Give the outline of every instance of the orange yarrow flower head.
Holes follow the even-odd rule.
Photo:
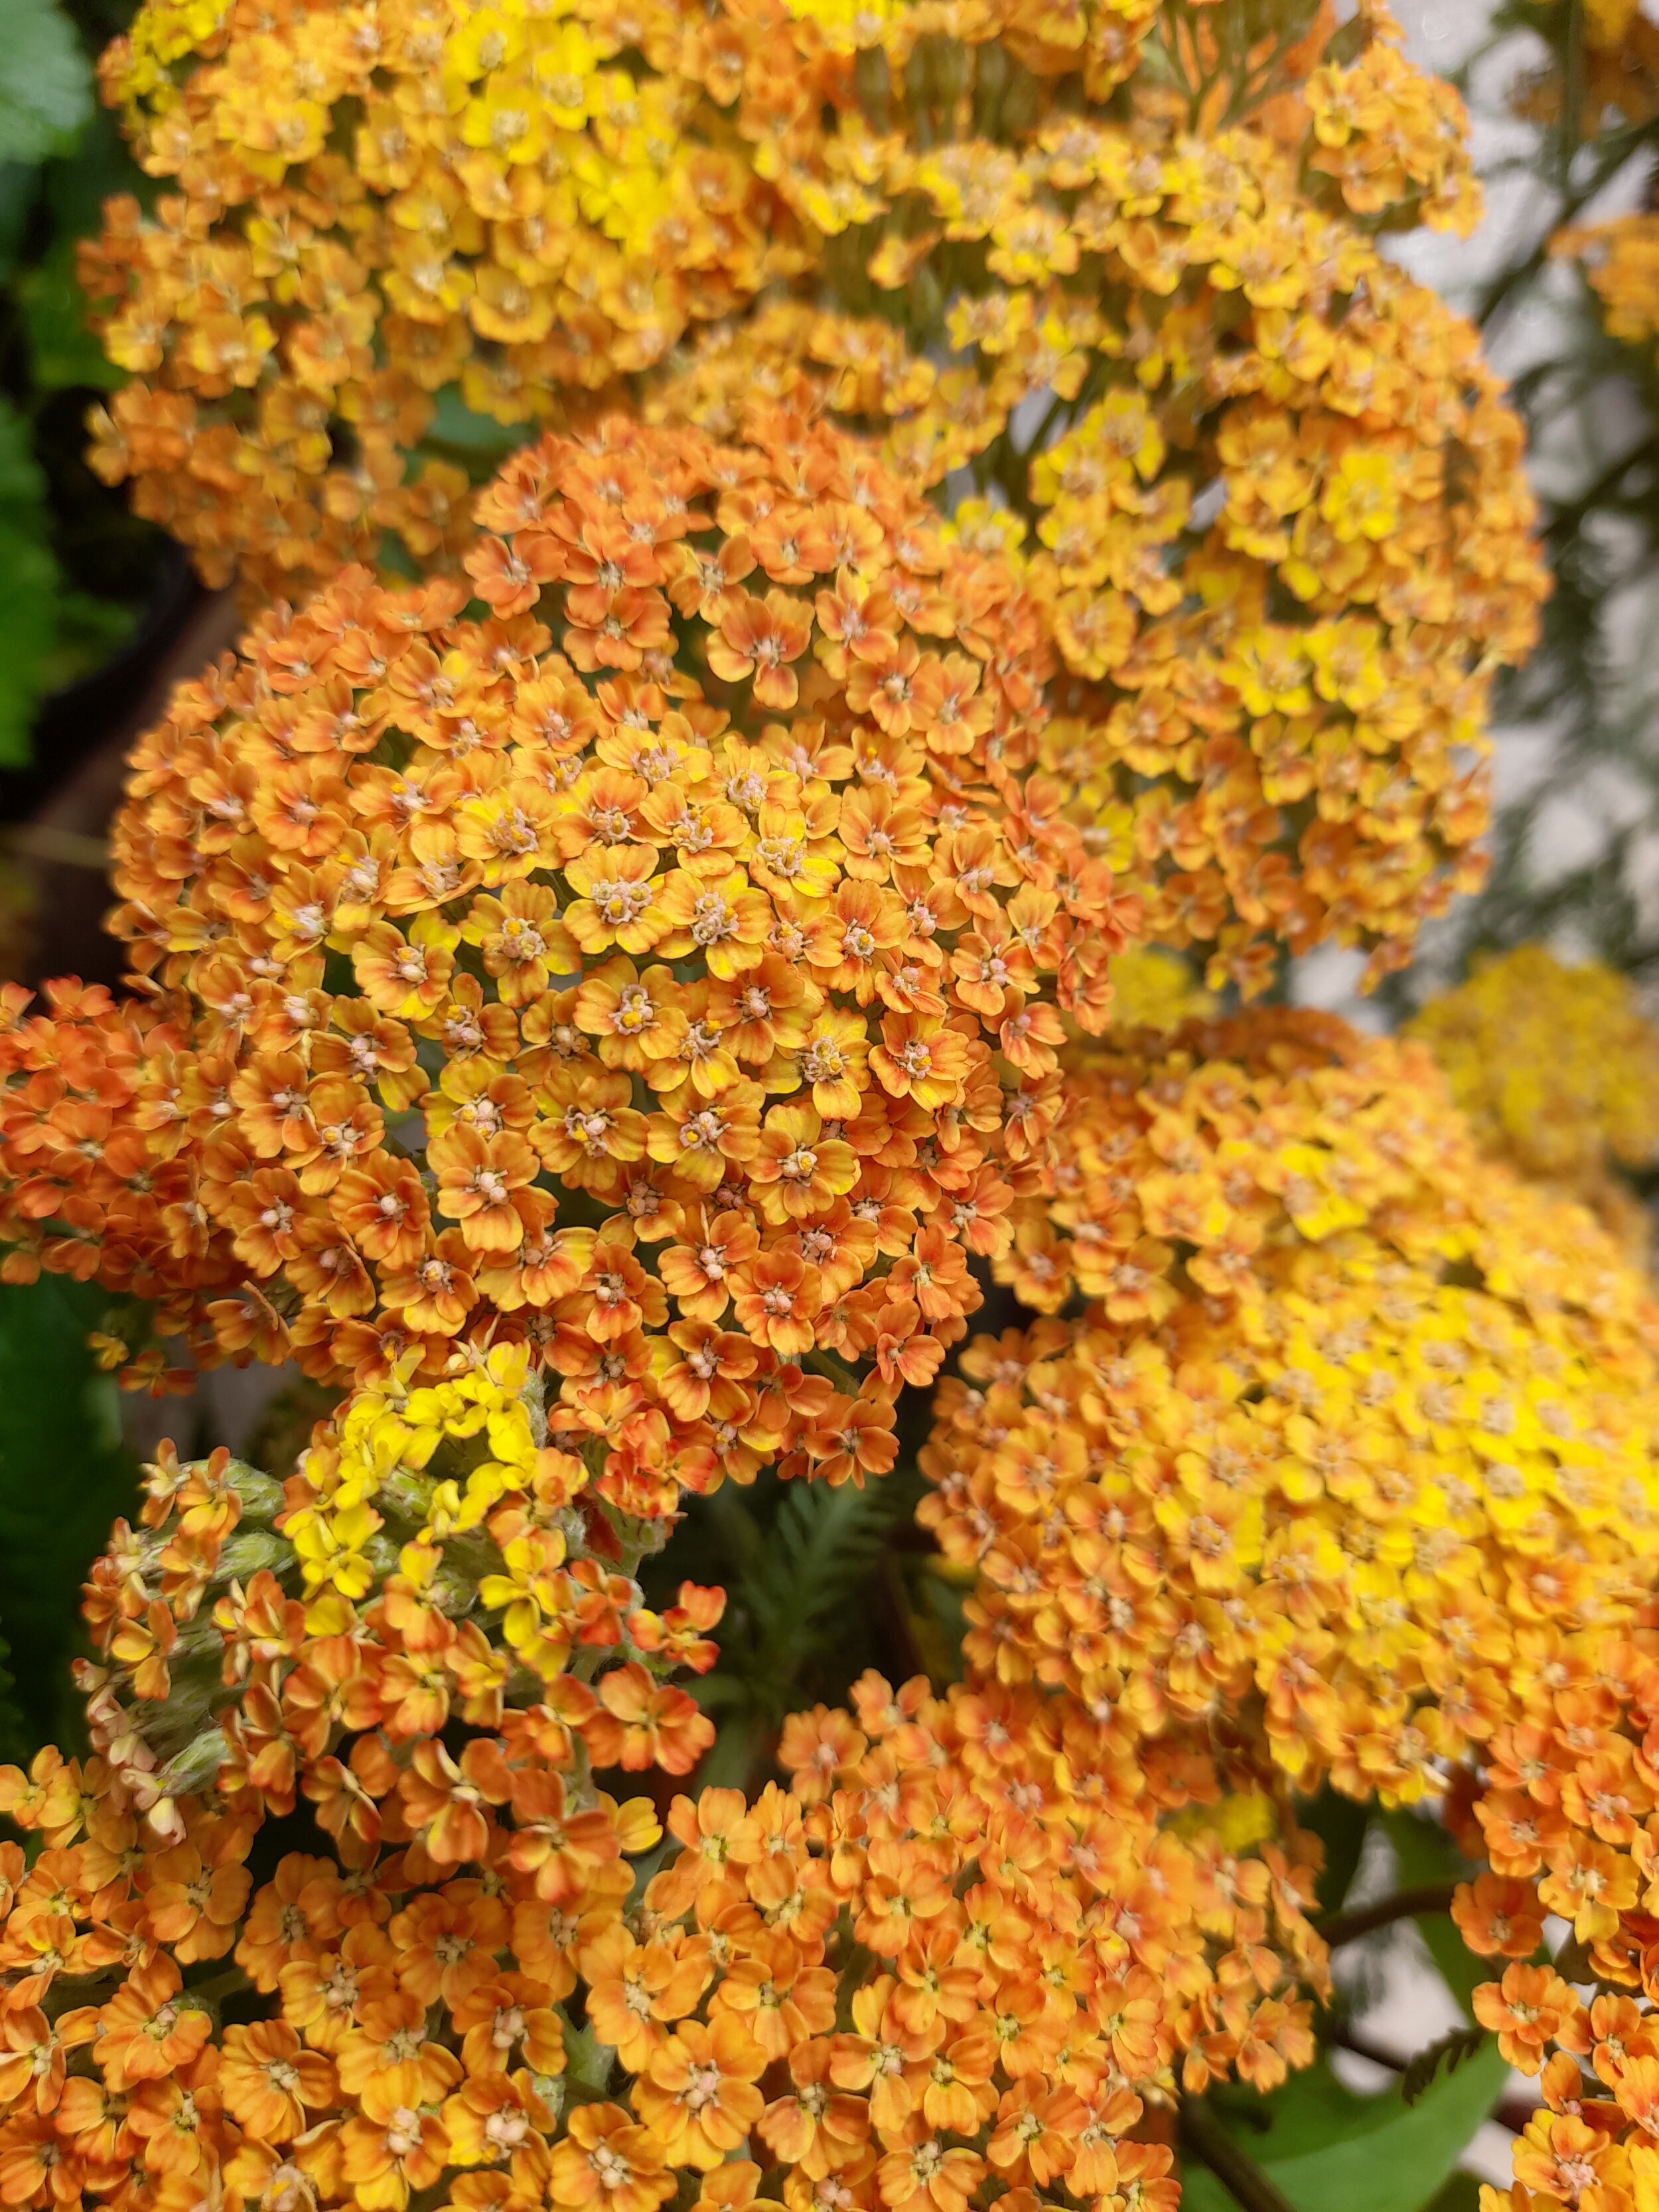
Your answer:
[[[1659,27],[1638,0],[1594,0],[1585,11],[1577,51],[1571,56],[1559,37],[1551,37],[1540,61],[1516,73],[1507,90],[1507,106],[1525,123],[1559,129],[1568,99],[1575,90],[1580,105],[1576,126],[1586,139],[1607,131],[1613,114],[1639,128],[1659,112]],[[1621,218],[1610,224],[1585,227],[1592,237],[1605,228],[1612,231]],[[1557,234],[1570,242],[1585,234],[1575,228]]]
[[[1575,264],[1595,301],[1596,312],[1608,336],[1627,346],[1650,353],[1659,333],[1659,218],[1650,213],[1628,213],[1595,224],[1564,227],[1548,242],[1552,258]],[[1651,47],[1648,60],[1650,73],[1659,62],[1659,40],[1655,40],[1653,27],[1638,15],[1642,33]]]
[[[962,1923],[972,1948],[1005,1972],[994,2043],[1020,2094],[1000,2102],[988,2159],[1011,2179],[1043,2186],[1059,2172],[1073,2195],[1090,2193],[1097,2166],[1062,2151],[1061,2084],[1082,2096],[1081,2147],[1118,2130],[1103,2112],[1092,2069],[1075,2070],[1053,2041],[1065,2019],[1014,1962],[1024,1913],[1023,1875],[1038,1876],[1054,1915],[1054,1950],[1044,1979],[1058,1990],[1074,1932],[1106,1978],[1093,2004],[1124,2073],[1138,2081],[1152,2053],[1177,2051],[1181,2084],[1193,2092],[1236,2074],[1265,2093],[1313,2059],[1312,1993],[1328,1996],[1327,1954],[1309,1918],[1321,1845],[1297,1830],[1285,1796],[1261,1788],[1243,1746],[1182,1745],[1170,1757],[1065,1692],[1004,1681],[969,1663],[965,1681],[938,1698],[921,1677],[896,1689],[872,1671],[854,1684],[849,1711],[813,1710],[786,1722],[778,1751],[812,1832],[833,1838],[839,1867],[860,1873],[856,1929],[892,1990],[879,2032],[873,1997],[855,2002],[859,2033],[909,2049],[908,2035],[966,2019]],[[880,2057],[867,2059],[877,2124],[909,2113],[923,2078]],[[922,2094],[923,2116],[938,2121],[951,2106]],[[957,1796],[955,1810],[929,1825],[921,1814]]]
[[[1629,2185],[1651,2185],[1655,2116],[1659,2111],[1659,1956],[1651,1940],[1659,1860],[1659,1823],[1646,1755],[1659,1681],[1651,1648],[1655,1611],[1650,1598],[1627,1636],[1557,1659],[1547,1695],[1534,1694],[1526,1719],[1496,1732],[1458,1808],[1463,1849],[1490,1868],[1458,1890],[1452,1911],[1467,1942],[1500,1977],[1474,1990],[1472,2009],[1508,2062],[1538,2079],[1540,2104],[1515,2148],[1513,2191],[1482,2192],[1486,2212],[1521,2212],[1526,2204],[1561,2200],[1567,2182],[1612,2205],[1637,2201]],[[1569,1922],[1571,1934],[1551,1965],[1539,1949],[1546,1915]]]
[[[1349,1796],[1398,1805],[1440,1797],[1457,1769],[1477,1771],[1496,1747],[1637,1630],[1659,1549],[1659,1322],[1646,1286],[1592,1219],[1480,1158],[1421,1048],[1362,1036],[1328,1016],[1279,1013],[1185,1027],[1080,1059],[1045,1161],[1046,1198],[1024,1201],[1014,1247],[998,1268],[1025,1302],[1055,1316],[1080,1292],[1086,1316],[971,1344],[940,1398],[923,1469],[936,1488],[920,1512],[949,1560],[974,1577],[966,1658],[1002,1682],[1049,1684],[1147,1742],[1176,1743],[1219,1712],[1304,1791],[1328,1776]]]
[[[44,1847],[31,1867],[16,1844],[0,1845],[0,2156],[10,2203],[40,2212],[77,2195],[247,2207],[283,2200],[402,2212],[425,2191],[468,2208],[521,2199],[645,2212],[677,2197],[726,2212],[770,2203],[807,2212],[832,2188],[869,2209],[966,2202],[993,2176],[1069,2212],[1113,2201],[1172,2204],[1170,2151],[1130,2141],[1148,2091],[1167,2092],[1174,2052],[1158,1976],[1136,1951],[1161,1956],[1187,1913],[1177,1846],[1130,1928],[1103,1918],[1106,1862],[1132,1850],[1138,1821],[1072,1799],[1060,1736],[1036,1729],[1023,1775],[969,1708],[866,1679],[859,1692],[871,1733],[844,1719],[842,1786],[833,1793],[714,1790],[672,1802],[656,1871],[633,1865],[663,1834],[652,1808],[580,1789],[561,1800],[535,1725],[486,1728],[458,1754],[381,1735],[375,1757],[395,1773],[379,1837],[351,1832],[249,1865],[261,1819],[184,1798],[174,1842],[146,1841],[120,1774],[42,1753],[31,1773],[0,1769],[0,1802]],[[897,1776],[893,1729],[929,1753]],[[216,2025],[225,1990],[236,1990],[234,2023]],[[821,1740],[822,1721],[801,1716],[796,1735]],[[763,2160],[779,2196],[758,2197]]]
[[[155,1165],[149,1133],[156,1116],[146,1092],[146,1056],[159,1042],[156,1008],[138,1001],[118,1006],[106,989],[68,979],[46,985],[44,1010],[30,1012],[33,994],[15,983],[0,988],[0,1132],[5,1171],[0,1176],[0,1275],[11,1283],[30,1283],[45,1269],[86,1281],[96,1274],[118,1303],[98,1340],[99,1358],[132,1386],[165,1390],[171,1381],[158,1356],[128,1341],[149,1333],[175,1336],[188,1328],[199,1291],[215,1280],[208,1257],[209,1228],[193,1201],[189,1175]]]
[[[298,614],[274,613],[139,746],[116,836],[119,933],[155,1001],[155,1030],[130,1115],[179,1198],[158,1224],[209,1289],[191,1322],[225,1355],[292,1356],[319,1380],[462,1372],[494,1345],[522,1345],[544,1384],[550,1443],[589,1461],[605,1504],[643,1518],[769,1460],[840,1480],[886,1471],[897,1386],[929,1381],[979,1300],[969,1263],[1007,1247],[1012,1184],[1056,1098],[1062,1012],[1094,1029],[1109,1020],[1109,962],[1139,919],[1035,769],[1045,659],[1031,603],[995,556],[964,548],[866,451],[826,425],[763,409],[742,444],[611,421],[592,441],[550,441],[519,456],[483,496],[468,573],[489,615],[466,621],[447,582],[392,591],[352,570]],[[6,1094],[17,1118],[15,1223],[50,1265],[84,1261],[69,1231],[80,1167],[64,1107],[19,1080]]]

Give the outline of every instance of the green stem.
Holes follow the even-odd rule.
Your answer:
[[[854,1371],[834,1354],[823,1349],[817,1349],[805,1354],[800,1361],[803,1367],[816,1371],[832,1382],[839,1391],[855,1397],[860,1389],[860,1378]]]
[[[240,1966],[232,1964],[201,1982],[188,1984],[181,1993],[185,1997],[217,2004],[227,1997],[252,1989],[252,1984]]]
[[[1408,1887],[1366,1906],[1328,1915],[1314,1923],[1316,1930],[1333,1949],[1405,1918],[1449,1912],[1457,1885],[1449,1881]]]
[[[1563,78],[1560,145],[1559,149],[1560,185],[1565,198],[1570,195],[1571,165],[1579,145],[1583,100],[1583,28],[1582,0],[1568,0],[1563,61]]]
[[[1200,2098],[1182,2098],[1178,2109],[1178,2130],[1182,2148],[1212,2172],[1244,2212],[1295,2212],[1288,2199],[1229,2135],[1212,2109]]]
[[[1538,245],[1522,260],[1514,264],[1493,282],[1474,312],[1474,320],[1482,331],[1516,291],[1540,272],[1549,258],[1549,241],[1558,230],[1568,225],[1600,191],[1637,149],[1645,132],[1641,129],[1614,133],[1601,142],[1602,155],[1580,188],[1564,192],[1562,206]]]
[[[1546,535],[1552,538],[1572,532],[1590,512],[1614,493],[1628,473],[1639,465],[1659,456],[1659,433],[1644,440],[1611,465],[1582,493],[1555,512],[1547,527]]]

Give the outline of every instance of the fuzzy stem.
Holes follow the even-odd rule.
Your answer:
[[[1229,2135],[1212,2110],[1200,2099],[1188,2097],[1182,2099],[1176,2117],[1181,2147],[1215,2175],[1244,2212],[1295,2212],[1288,2199]]]
[[[805,1353],[799,1361],[803,1368],[817,1372],[833,1383],[841,1393],[856,1397],[860,1386],[860,1378],[856,1371],[828,1350],[818,1348]]]
[[[1449,1912],[1457,1884],[1442,1881],[1407,1888],[1368,1905],[1328,1915],[1313,1923],[1328,1947],[1334,1948],[1404,1918]]]
[[[186,1984],[181,1994],[185,1998],[198,2000],[217,2005],[228,1997],[252,1989],[253,1985],[243,1969],[233,1963],[210,1977],[192,1984]]]

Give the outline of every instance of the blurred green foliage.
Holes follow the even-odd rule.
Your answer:
[[[83,460],[87,407],[120,380],[87,329],[75,265],[76,241],[95,232],[106,195],[148,188],[94,95],[92,57],[131,12],[125,0],[65,9],[56,0],[9,0],[0,14],[0,769],[27,762],[30,726],[38,700],[97,667],[131,635],[165,558],[160,535],[130,514],[123,495],[100,484]]]
[[[0,1742],[8,1759],[54,1740],[67,1750],[82,1742],[82,1711],[70,1680],[70,1660],[85,1647],[79,1611],[80,1586],[118,1516],[133,1515],[137,1501],[137,1469],[122,1440],[117,1387],[97,1366],[86,1341],[105,1304],[100,1293],[61,1278],[47,1277],[30,1287],[0,1285],[0,1633],[9,1648],[12,1686],[0,1690]]]

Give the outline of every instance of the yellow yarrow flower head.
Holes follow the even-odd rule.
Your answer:
[[[1558,259],[1576,262],[1599,307],[1607,335],[1625,343],[1650,349],[1659,333],[1659,215],[1631,212],[1593,225],[1567,227],[1550,240],[1550,253]]]
[[[1477,960],[1465,984],[1428,1000],[1407,1027],[1431,1049],[1482,1150],[1592,1206],[1639,1259],[1647,1250],[1651,1231],[1644,1213],[1619,1182],[1618,1169],[1648,1169],[1659,1157],[1659,1030],[1644,1016],[1630,980],[1600,963],[1565,964],[1542,945],[1527,945],[1501,956]]]
[[[1180,956],[1153,947],[1134,949],[1115,956],[1110,966],[1114,1029],[1170,1030],[1186,1020],[1208,1016],[1218,1011],[1215,998],[1198,984],[1188,964]]]
[[[1048,1684],[1146,1741],[1176,1746],[1218,1726],[1260,1741],[1300,1790],[1328,1777],[1349,1794],[1399,1804],[1439,1795],[1499,1727],[1523,1718],[1540,1668],[1584,1662],[1635,1624],[1659,1563],[1659,1316],[1645,1285],[1589,1216],[1482,1158],[1421,1045],[1364,1037],[1326,1016],[1279,1013],[1187,1026],[1080,1059],[1013,1251],[998,1269],[1026,1304],[1056,1316],[1080,1293],[1086,1316],[973,1343],[942,1393],[923,1467],[936,1491],[921,1510],[949,1560],[977,1567],[966,1655],[1004,1681]]]

